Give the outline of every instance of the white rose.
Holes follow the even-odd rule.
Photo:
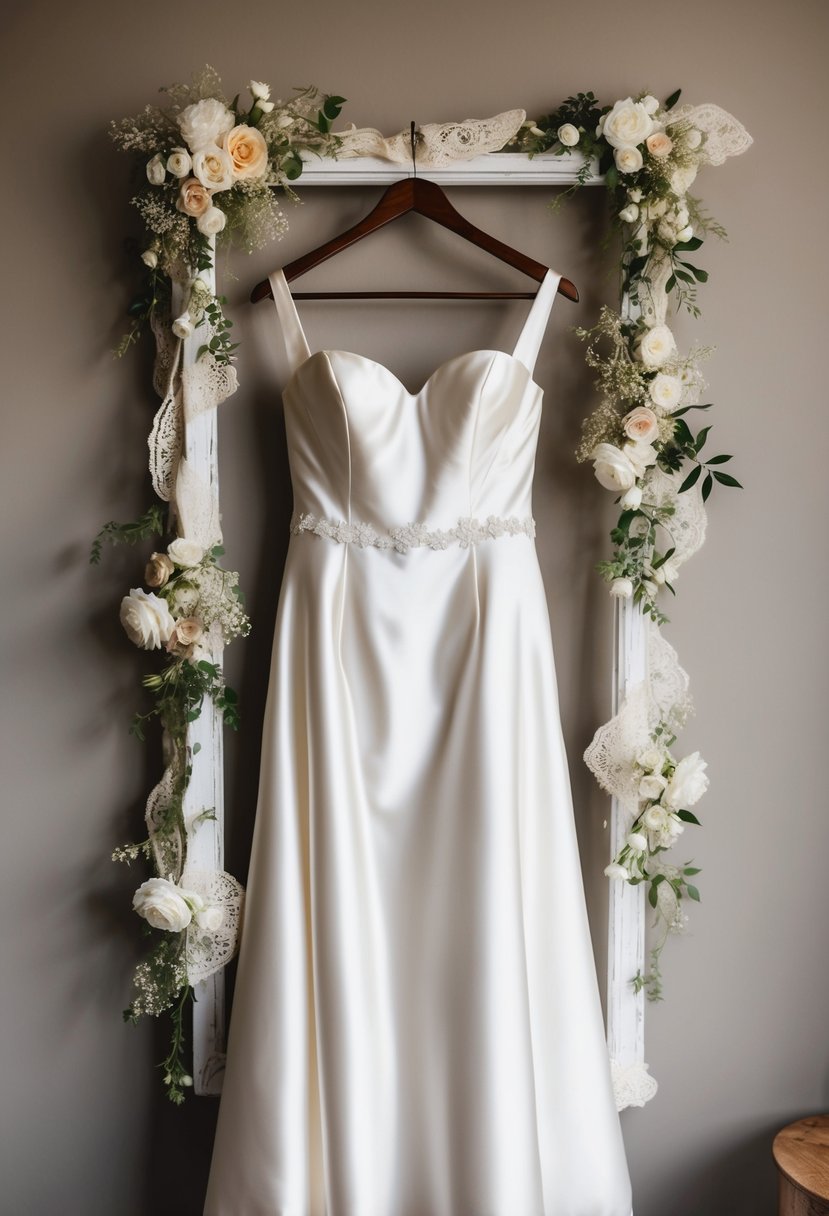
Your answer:
[[[215,235],[222,231],[226,224],[226,215],[224,211],[215,206],[211,206],[206,212],[197,218],[196,225],[200,232],[208,236]]]
[[[249,81],[249,90],[256,101],[267,100],[270,98],[270,87],[268,84],[254,80]]]
[[[646,145],[651,155],[657,159],[666,159],[670,154],[673,148],[673,140],[664,132],[658,131],[651,134],[646,141]]]
[[[610,595],[615,598],[624,599],[629,599],[633,594],[633,583],[631,579],[623,577],[614,579],[610,586]]]
[[[665,805],[672,809],[685,809],[694,805],[704,794],[708,788],[709,780],[705,772],[707,764],[696,751],[680,761],[668,783],[664,798]]]
[[[218,145],[223,136],[232,129],[235,123],[235,117],[229,109],[216,99],[204,99],[185,108],[178,117],[178,123],[185,141],[192,152],[196,152],[210,145]]]
[[[635,204],[631,203],[619,212],[619,218],[626,223],[632,223],[638,219],[639,215],[639,207]]]
[[[665,778],[655,773],[643,777],[640,781],[638,789],[640,798],[655,800],[659,798],[667,786],[667,782]]]
[[[695,150],[702,144],[702,134],[697,128],[689,128],[685,135],[685,142],[688,149]]]
[[[625,147],[614,150],[614,159],[619,172],[626,174],[636,172],[642,168],[643,162],[642,154],[637,147]]]
[[[636,853],[641,853],[647,850],[648,844],[646,836],[642,833],[638,832],[632,832],[627,835],[626,839],[626,843],[631,850]]]
[[[668,813],[664,808],[658,805],[654,805],[646,809],[642,816],[642,822],[647,829],[651,831],[661,831],[667,826],[668,820]]]
[[[648,115],[653,115],[659,110],[660,104],[657,98],[652,95],[647,95],[642,98],[640,103]]]
[[[602,120],[602,132],[607,142],[616,149],[631,148],[642,143],[651,133],[654,127],[653,121],[643,103],[634,103],[631,97],[616,102]]]
[[[158,648],[170,638],[174,628],[174,622],[166,600],[142,589],[136,588],[121,600],[120,620],[130,640],[136,645],[147,650]]]
[[[645,406],[638,406],[623,417],[623,429],[628,438],[644,443],[651,443],[658,435],[658,419],[653,410]]]
[[[634,485],[621,496],[620,505],[623,510],[638,510],[641,504],[643,496],[643,491],[639,486]]]
[[[155,185],[162,185],[165,179],[166,171],[164,161],[160,154],[156,154],[147,164],[146,169],[146,173],[149,183]]]
[[[649,385],[649,394],[655,404],[665,410],[671,412],[679,403],[682,396],[683,387],[680,378],[666,373],[658,373]]]
[[[648,442],[638,441],[629,441],[624,444],[622,449],[623,453],[628,459],[634,470],[637,479],[643,476],[647,468],[655,464],[657,456],[655,448]]]
[[[149,249],[142,252],[141,259],[144,264],[151,269],[157,268],[158,260],[158,254],[153,250]]]
[[[225,149],[216,145],[210,145],[195,152],[193,158],[193,172],[198,181],[208,190],[215,192],[223,191],[232,187],[234,176],[232,159]]]
[[[688,224],[677,233],[677,240],[680,242],[684,242],[690,240],[694,234],[694,230],[692,225]]]
[[[637,754],[636,761],[639,766],[648,772],[661,771],[664,763],[664,754],[659,748],[648,748]]]
[[[189,313],[184,313],[173,321],[171,327],[175,336],[181,339],[189,338],[194,333],[194,326]]]
[[[220,929],[224,921],[224,909],[221,905],[213,904],[205,907],[198,911],[195,916],[195,920],[199,927],[204,929],[209,932],[215,932]]]
[[[180,179],[186,177],[190,172],[192,165],[192,160],[186,148],[176,147],[167,159],[166,166],[168,172],[175,177]]]
[[[664,325],[657,325],[645,332],[639,342],[637,349],[638,357],[646,367],[655,369],[661,367],[676,351],[676,344],[673,335],[668,327]]]
[[[193,917],[193,912],[201,910],[204,901],[194,892],[186,891],[167,879],[159,878],[151,878],[140,885],[133,898],[133,909],[155,928],[172,932],[180,932],[189,925]]]
[[[626,880],[630,879],[630,872],[626,867],[618,863],[611,863],[604,869],[604,873],[608,878]]]
[[[167,551],[169,556],[177,566],[187,568],[197,566],[202,560],[204,556],[204,548],[195,542],[183,537],[179,537],[170,544]]]
[[[634,485],[637,475],[631,462],[625,454],[617,447],[608,443],[599,443],[590,456],[594,463],[595,476],[601,485],[608,490],[625,492]]]
[[[557,137],[560,143],[566,147],[573,147],[579,142],[580,136],[579,130],[572,123],[565,123],[557,129]]]

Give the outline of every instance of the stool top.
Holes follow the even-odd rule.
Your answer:
[[[794,1184],[810,1196],[825,1200],[829,1199],[829,1115],[819,1115],[805,1118],[786,1127],[777,1134],[773,1143],[773,1155],[778,1168]]]

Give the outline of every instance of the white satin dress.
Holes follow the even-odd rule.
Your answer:
[[[349,351],[309,349],[282,272],[270,279],[293,372],[283,394],[295,510],[277,617],[255,829],[225,1078],[204,1216],[630,1216],[630,1185],[613,1093],[581,880],[566,759],[562,740],[547,606],[533,538],[531,494],[542,394],[531,376],[559,279],[551,270],[538,292],[514,354],[480,349],[449,360],[413,396],[385,366]]]

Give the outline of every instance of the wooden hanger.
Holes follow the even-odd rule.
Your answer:
[[[415,137],[413,124],[413,165],[416,175],[394,182],[386,191],[371,212],[355,225],[284,267],[283,272],[289,282],[384,226],[410,212],[415,212],[441,225],[541,283],[548,272],[547,267],[474,226],[455,209],[440,186],[431,181],[417,177],[414,156]],[[479,291],[454,292],[404,291],[337,292],[315,291],[295,294],[295,299],[404,299],[532,299],[533,292]],[[579,294],[571,280],[561,278],[557,291],[571,301],[578,302]],[[272,296],[270,283],[265,280],[256,285],[250,296],[252,303]]]

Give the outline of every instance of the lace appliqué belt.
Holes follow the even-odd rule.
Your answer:
[[[533,538],[535,534],[535,520],[531,517],[501,517],[491,516],[484,520],[468,517],[460,518],[454,527],[447,529],[431,529],[424,523],[413,523],[378,532],[371,524],[361,522],[351,523],[316,517],[307,513],[294,514],[289,531],[295,535],[307,532],[341,543],[354,544],[361,548],[371,547],[405,553],[414,548],[447,549],[451,544],[466,548],[488,540],[508,536],[524,535]]]

